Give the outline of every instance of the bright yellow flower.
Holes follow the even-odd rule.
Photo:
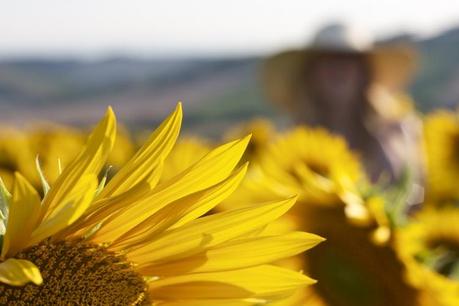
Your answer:
[[[234,194],[223,206],[228,209],[234,202],[243,203],[282,197],[296,193],[300,195],[297,203],[288,214],[269,227],[272,233],[285,231],[286,224],[294,223],[293,228],[318,233],[328,240],[301,257],[300,267],[296,262],[297,269],[301,268],[320,281],[317,285],[301,289],[295,295],[274,304],[281,306],[311,305],[324,306],[381,306],[390,305],[411,306],[428,305],[423,298],[423,293],[404,279],[404,264],[398,257],[391,244],[391,224],[384,207],[385,203],[383,198],[377,195],[365,195],[363,190],[367,183],[358,161],[348,148],[343,139],[332,135],[321,129],[298,128],[281,136],[268,146],[268,150],[262,153],[258,163],[251,168],[243,183],[242,190]],[[292,262],[281,261],[280,266],[291,266]]]
[[[425,209],[416,215],[414,219],[409,225],[404,228],[400,228],[397,234],[397,247],[401,257],[406,263],[408,267],[408,271],[407,276],[412,283],[419,288],[426,290],[428,296],[431,300],[430,305],[448,306],[459,305],[459,209],[453,207],[440,210],[436,210],[429,208]]]
[[[306,201],[324,205],[335,204],[340,196],[346,196],[346,192],[365,177],[357,158],[349,149],[345,141],[340,137],[332,135],[322,129],[311,129],[303,127],[288,132],[273,142],[260,158],[261,166],[267,175],[280,182],[293,193],[302,190],[300,197]]]
[[[11,195],[2,188],[2,241],[0,265],[0,304],[5,305],[148,305],[254,305],[285,297],[314,281],[301,273],[268,264],[274,261],[300,253],[320,242],[323,238],[303,232],[291,232],[281,235],[264,235],[261,229],[287,212],[294,203],[295,197],[201,217],[236,189],[246,170],[246,165],[235,169],[249,141],[248,137],[225,144],[214,149],[197,162],[171,179],[160,183],[163,162],[173,147],[180,129],[182,114],[180,105],[150,137],[146,143],[105,186],[97,178],[115,142],[116,120],[111,108],[91,134],[85,147],[63,170],[42,199],[28,181],[17,172]]]
[[[315,205],[343,205],[348,216],[356,222],[367,223],[369,216],[359,192],[359,184],[366,184],[366,178],[358,159],[348,147],[344,139],[338,136],[334,136],[323,129],[315,129],[304,127],[300,127],[278,136],[276,140],[266,146],[251,169],[242,189],[234,197],[240,202],[254,197],[259,201],[260,195],[264,199],[271,199],[276,196],[281,197],[298,194],[300,201]]]
[[[425,142],[427,165],[427,195],[430,203],[442,204],[442,202],[452,200],[459,200],[459,189],[456,182],[459,181],[459,118],[457,113],[442,111],[438,111],[426,117],[425,122]]]

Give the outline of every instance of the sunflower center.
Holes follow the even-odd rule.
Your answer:
[[[9,158],[8,154],[0,154],[3,157],[1,158],[0,159],[0,168],[6,170],[10,172],[12,172],[16,171],[18,167],[17,166],[16,162],[11,158]],[[2,153],[1,151],[0,153]]]
[[[43,276],[43,284],[39,286],[30,283],[22,287],[11,286],[0,283],[0,305],[144,305],[148,304],[148,298],[146,292],[146,284],[141,276],[135,272],[130,263],[123,257],[107,250],[103,247],[81,241],[65,241],[55,242],[45,241],[40,244],[25,250],[16,255],[15,258],[25,259],[29,260],[38,266]]]
[[[324,164],[317,161],[312,160],[308,160],[303,162],[305,163],[305,164],[309,169],[315,173],[324,177],[327,177],[329,174],[329,170],[328,166]]]
[[[325,207],[310,207],[305,213],[308,217],[302,229],[327,237],[327,241],[311,250],[304,256],[309,275],[320,282],[313,288],[326,305],[347,306],[354,306],[417,305],[417,292],[403,281],[403,267],[394,253],[390,248],[376,246],[369,239],[370,228],[353,226],[348,222],[341,208],[335,207],[331,208]]]
[[[328,165],[312,159],[301,159],[301,164],[310,171],[318,175],[326,178],[329,176],[330,172]],[[298,183],[302,184],[302,183],[304,179],[297,168],[294,164],[287,171]]]

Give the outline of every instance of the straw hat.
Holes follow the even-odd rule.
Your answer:
[[[295,110],[295,104],[303,102],[298,100],[298,87],[304,75],[304,68],[309,59],[314,55],[323,53],[342,54],[361,54],[367,56],[372,69],[372,78],[371,82],[392,92],[399,92],[405,87],[415,70],[417,54],[411,44],[404,42],[376,46],[370,36],[347,25],[341,24],[331,24],[320,29],[307,47],[300,49],[288,50],[270,57],[264,61],[262,74],[265,90],[270,100],[291,110]]]

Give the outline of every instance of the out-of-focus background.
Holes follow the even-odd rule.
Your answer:
[[[415,43],[420,53],[420,67],[410,87],[411,93],[419,110],[426,112],[439,107],[454,108],[459,101],[459,2],[445,0],[429,1],[358,1],[295,1],[212,1],[208,0],[188,1],[150,1],[146,0],[116,1],[101,0],[61,1],[55,0],[33,1],[18,0],[2,2],[0,13],[0,124],[28,125],[33,121],[55,121],[78,125],[95,122],[108,104],[112,105],[123,122],[135,128],[153,125],[170,112],[179,99],[185,104],[185,128],[193,128],[193,132],[215,137],[228,126],[253,117],[266,116],[278,121],[283,119],[264,98],[260,87],[258,74],[261,60],[268,55],[286,48],[305,46],[317,28],[330,21],[344,21],[364,28],[375,35],[378,41],[405,40]]]

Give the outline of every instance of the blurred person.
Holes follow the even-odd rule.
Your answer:
[[[383,173],[391,180],[400,178],[406,169],[410,169],[414,176],[419,177],[419,145],[421,126],[415,114],[410,97],[403,91],[414,71],[416,55],[415,51],[410,45],[401,43],[383,46],[375,46],[369,37],[348,26],[341,24],[332,24],[324,27],[317,32],[310,45],[303,49],[285,51],[266,59],[263,68],[263,82],[268,98],[288,112],[296,124],[304,124],[324,127],[345,137],[351,147],[359,153],[368,173],[373,180],[379,179]]]

